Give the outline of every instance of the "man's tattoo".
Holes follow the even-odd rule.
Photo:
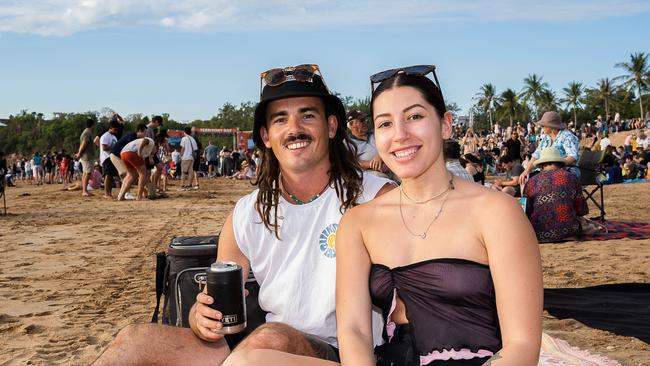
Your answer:
[[[492,365],[493,360],[494,361],[502,358],[501,354],[500,356],[501,351],[500,351],[495,354],[482,365],[484,366],[488,366]]]

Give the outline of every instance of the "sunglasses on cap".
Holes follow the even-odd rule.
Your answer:
[[[413,76],[425,76],[430,73],[433,73],[434,83],[440,92],[440,85],[435,72],[435,65],[415,65],[407,67],[391,69],[379,72],[372,75],[370,77],[372,91],[374,92],[376,84],[378,84],[399,74],[403,74]]]
[[[260,96],[265,86],[277,86],[289,81],[308,82],[313,82],[314,75],[319,75],[329,93],[329,90],[320,71],[318,64],[303,64],[295,66],[282,68],[275,68],[265,71],[260,74]]]

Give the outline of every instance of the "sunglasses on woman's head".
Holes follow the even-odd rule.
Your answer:
[[[314,64],[301,64],[293,67],[277,68],[270,69],[261,73],[260,88],[260,93],[261,95],[265,86],[277,86],[289,81],[308,82],[313,82],[314,75],[319,75],[324,84],[324,80],[317,64]]]
[[[391,69],[379,72],[372,75],[370,77],[372,91],[374,92],[375,88],[375,84],[378,84],[393,77],[398,74],[402,73],[403,74],[413,76],[425,76],[430,73],[432,73],[434,78],[434,83],[440,92],[441,91],[439,82],[436,75],[435,70],[436,69],[435,65],[415,65],[407,67]]]

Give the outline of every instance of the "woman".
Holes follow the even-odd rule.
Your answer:
[[[541,343],[542,282],[539,250],[534,231],[518,204],[510,197],[476,184],[453,178],[446,170],[442,152],[443,140],[451,136],[452,114],[446,111],[441,91],[426,75],[435,69],[431,66],[390,70],[373,76],[373,85],[378,84],[372,95],[371,106],[378,152],[384,162],[402,181],[401,187],[346,212],[337,231],[337,327],[342,365],[481,365],[487,362],[493,365],[536,365]],[[247,362],[265,361],[269,364],[330,365],[323,361],[262,350],[248,354]],[[385,322],[383,338],[386,343],[372,352],[371,305],[380,306]]]

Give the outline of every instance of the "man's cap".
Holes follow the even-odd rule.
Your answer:
[[[560,152],[557,148],[551,146],[546,148],[542,150],[540,154],[540,158],[534,161],[534,166],[538,166],[545,163],[559,163],[563,165],[566,163]]]
[[[566,129],[566,124],[563,123],[561,117],[559,113],[554,111],[550,111],[544,113],[541,119],[535,123],[539,126],[552,128],[560,130]]]
[[[340,99],[334,95],[330,94],[320,75],[315,74],[312,78],[312,82],[291,80],[275,86],[266,85],[263,89],[259,102],[256,107],[254,116],[253,139],[257,147],[261,149],[266,148],[261,137],[260,128],[266,125],[266,111],[268,103],[276,100],[294,97],[301,97],[308,96],[321,97],[334,113],[338,120],[337,134],[341,134],[345,133],[345,122],[346,115],[344,106]]]
[[[366,113],[359,110],[352,110],[354,111],[350,111],[347,116],[347,121],[349,122],[355,119],[357,119],[364,122],[368,115]]]

